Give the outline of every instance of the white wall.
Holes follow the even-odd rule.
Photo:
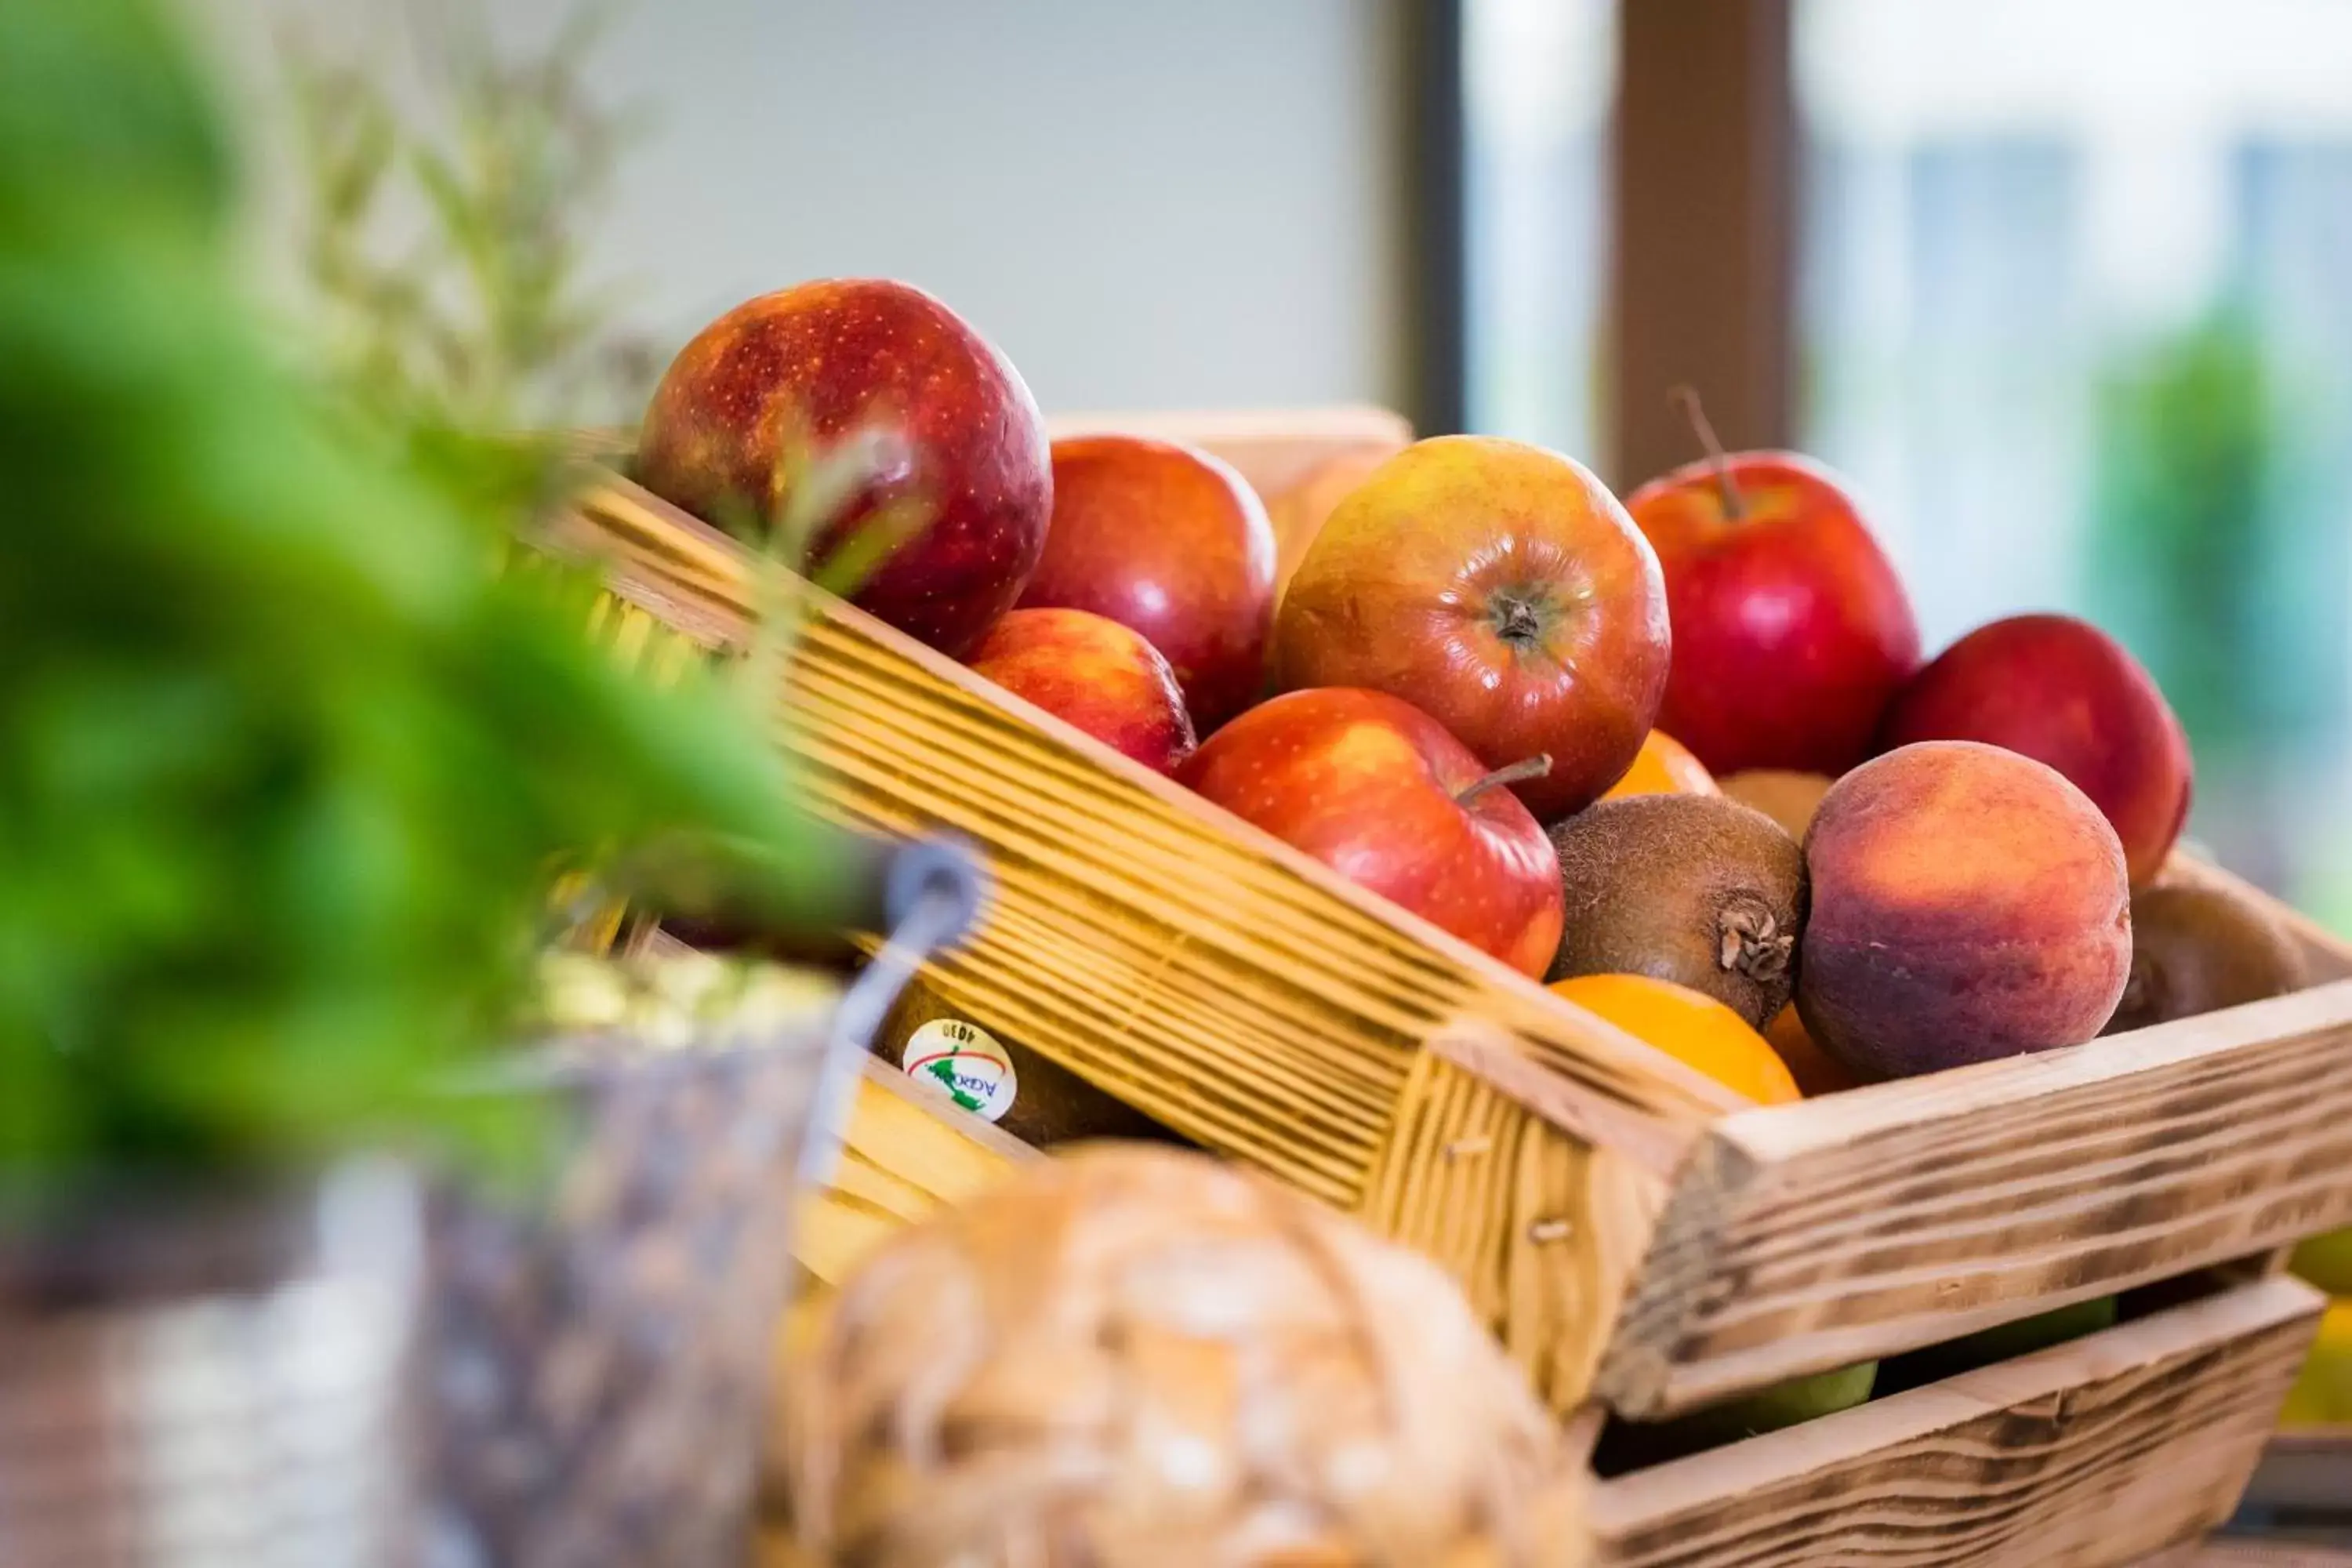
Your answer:
[[[595,260],[633,285],[633,314],[669,346],[740,299],[814,275],[898,275],[938,292],[1009,353],[1047,408],[1394,401],[1402,381],[1392,0],[639,0],[596,63],[599,84],[653,110],[656,128],[626,168],[614,217],[597,238]],[[290,24],[330,44],[385,37],[393,0],[192,0],[259,102],[271,30]],[[483,0],[501,34],[529,38],[569,8],[562,0]]]

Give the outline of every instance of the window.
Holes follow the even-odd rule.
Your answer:
[[[1981,621],[2022,609],[2058,607],[2087,615],[2120,636],[2154,670],[2189,729],[2200,765],[2195,832],[2239,868],[2340,920],[2352,917],[2352,775],[2346,727],[2352,699],[2352,7],[2328,0],[1800,0],[1795,47],[1804,153],[1799,364],[1801,443],[1856,478],[1915,591],[1931,647]]]
[[[1599,345],[1606,273],[1608,135],[1614,86],[1614,5],[1608,0],[1463,0],[1463,51],[1468,428],[1542,444],[1591,461],[1598,446]]]

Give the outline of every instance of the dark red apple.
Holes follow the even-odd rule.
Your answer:
[[[1885,705],[1921,661],[1917,625],[1904,588],[1842,480],[1824,468],[1790,453],[1753,452],[1702,459],[1644,485],[1627,499],[1627,508],[1657,552],[1664,576],[1674,635],[1673,668],[1657,724],[1688,747],[1717,777],[1759,768],[1839,775],[1867,757]]]
[[[1280,688],[1361,687],[1389,692],[1430,714],[1490,768],[1548,754],[1551,773],[1514,786],[1538,817],[1554,821],[1597,798],[1633,763],[1654,721],[1670,660],[1666,602],[1656,558],[1612,495],[1580,464],[1537,447],[1490,437],[1454,436],[1422,440],[1387,461],[1332,511],[1290,581],[1276,617],[1274,668]]]
[[[636,478],[649,489],[719,526],[760,539],[777,517],[794,478],[791,442],[822,447],[870,426],[895,430],[908,447],[906,470],[867,488],[813,541],[810,567],[820,571],[855,533],[912,509],[919,526],[853,589],[853,602],[940,650],[960,658],[1015,600],[1037,563],[1052,508],[1051,475],[1041,416],[1019,374],[992,346],[939,300],[911,286],[887,280],[844,279],[807,283],[741,304],[698,334],[669,366],[653,397],[640,437]]]
[[[1142,634],[1172,665],[1197,727],[1208,732],[1257,697],[1262,684],[1266,637],[1273,611],[1276,541],[1261,500],[1233,469],[1207,453],[1171,443],[1120,434],[1060,439],[1052,445],[1054,506],[1043,558],[1018,602],[1023,606],[1070,606],[1103,615]]]
[[[1173,671],[1166,659],[1139,634],[1106,617],[1073,608],[1019,608],[1006,615],[990,629],[968,660],[971,669],[1145,765],[1168,773],[1194,749],[1195,734]]]
[[[1541,977],[1559,945],[1565,905],[1557,858],[1534,816],[1494,773],[1434,720],[1399,698],[1366,689],[1318,689],[1280,695],[1244,712],[1207,739],[1176,776],[1196,792],[1350,879],[1530,976]]]
[[[1928,740],[1969,740],[1997,745],[2044,763],[2081,789],[2108,819],[2122,842],[2134,887],[2146,885],[2160,871],[2185,823],[2191,797],[2193,765],[2185,732],[2152,677],[2123,647],[2095,626],[2071,616],[2037,613],[1995,621],[1966,635],[1930,663],[1899,693],[1885,717],[1880,742],[1885,750]]]

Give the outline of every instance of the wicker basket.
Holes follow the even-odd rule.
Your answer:
[[[400,1568],[406,1563],[411,1401],[405,1393],[415,1338],[417,1240],[415,1191],[404,1170],[362,1161],[289,1190],[163,1192],[142,1185],[92,1199],[58,1216],[61,1223],[0,1231],[0,1561],[12,1568]]]
[[[791,1215],[802,1186],[828,1180],[867,1040],[916,963],[970,924],[981,901],[980,876],[971,857],[934,842],[911,846],[888,860],[890,940],[854,984],[813,986],[798,1005],[734,1018],[679,1046],[610,1035],[568,1039],[502,1074],[493,1091],[549,1097],[561,1117],[560,1149],[542,1183],[511,1192],[483,1184],[443,1184],[428,1209],[430,1401],[435,1436],[425,1560],[435,1568],[734,1563],[741,1559],[772,1342],[791,1278]]]

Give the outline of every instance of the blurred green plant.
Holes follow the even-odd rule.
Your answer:
[[[2104,615],[2147,663],[2178,711],[2200,759],[2215,761],[2243,754],[2263,740],[2263,708],[2248,677],[2256,665],[2276,452],[2271,391],[2258,338],[2236,314],[2223,310],[2118,361],[2107,372],[2100,393],[2095,509],[2091,537],[2092,592]]]
[[[408,113],[395,104],[381,58],[333,58],[291,37],[284,47],[301,171],[300,259],[317,320],[310,324],[338,379],[363,399],[413,422],[467,429],[557,430],[639,409],[660,366],[651,344],[615,327],[621,297],[583,275],[587,234],[604,212],[623,155],[637,138],[644,116],[602,104],[584,79],[587,65],[624,9],[608,0],[575,4],[540,48],[517,55],[498,47],[479,10],[470,5],[414,1],[390,13],[416,44],[421,95]]]
[[[847,847],[798,816],[764,728],[706,677],[660,690],[625,674],[583,637],[591,587],[567,575],[497,569],[514,500],[512,458],[451,422],[420,443],[407,426],[353,416],[287,368],[230,273],[231,157],[190,51],[156,0],[0,6],[0,1192],[37,1197],[100,1175],[250,1173],[293,1165],[409,1124],[434,1076],[499,1045],[522,1005],[554,876],[618,867],[722,867],[774,919],[829,924],[846,895]],[[495,408],[503,371],[463,384],[465,409]],[[534,363],[564,334],[530,327],[512,365]]]
[[[2315,534],[2332,527],[2333,510],[2296,504],[2299,461],[2289,399],[2270,365],[2260,332],[2241,310],[2223,307],[2180,331],[2116,359],[2104,377],[2099,411],[2094,523],[2089,542],[2090,595],[2099,613],[2145,660],[2179,712],[2200,762],[2225,772],[2295,745],[2328,726],[2339,703],[2337,576],[2328,569],[2341,555]]]

